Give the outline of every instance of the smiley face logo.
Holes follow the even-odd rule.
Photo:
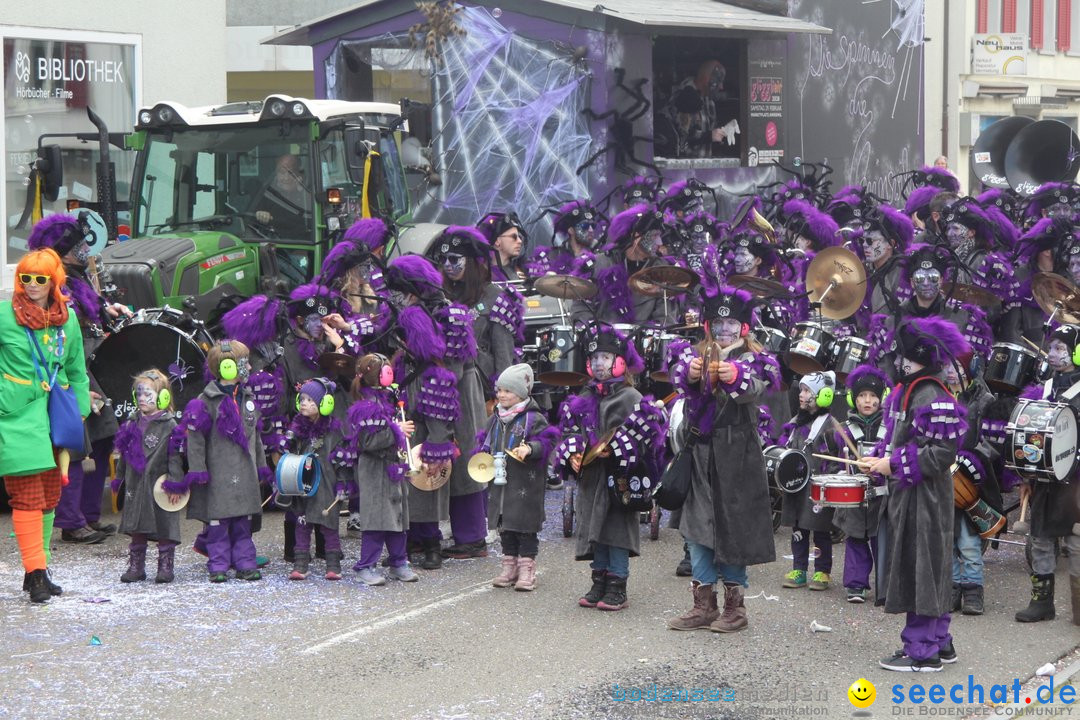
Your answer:
[[[876,698],[876,689],[874,685],[864,678],[860,678],[851,685],[848,690],[848,698],[852,705],[857,708],[864,709],[872,705]]]

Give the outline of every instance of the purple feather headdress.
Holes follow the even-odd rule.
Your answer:
[[[55,250],[57,254],[63,256],[79,243],[83,238],[83,234],[76,219],[69,214],[57,213],[44,218],[37,222],[33,227],[27,241],[27,246],[29,250],[48,248]]]
[[[783,205],[783,214],[787,217],[786,226],[791,233],[804,236],[811,240],[815,245],[819,249],[836,245],[838,240],[837,233],[839,229],[837,223],[830,216],[804,200],[790,200]]]
[[[1076,183],[1050,182],[1042,185],[1031,195],[1025,208],[1024,217],[1029,218],[1037,218],[1041,216],[1042,211],[1057,203],[1070,203],[1080,195],[1080,187]]]
[[[342,277],[352,268],[358,265],[364,260],[366,253],[357,246],[350,242],[340,242],[330,250],[324,259],[319,277],[319,282],[324,285],[329,286]]]
[[[1065,244],[1073,235],[1073,226],[1069,220],[1062,218],[1051,218],[1047,217],[1040,219],[1026,232],[1017,240],[1016,263],[1028,265],[1035,261],[1036,256],[1044,250],[1056,248]]]
[[[713,294],[702,293],[703,320],[711,320],[717,318],[731,318],[744,323],[751,323],[755,302],[754,297],[747,291],[728,286],[719,286]]]
[[[897,245],[900,250],[905,250],[910,247],[914,237],[914,224],[908,216],[888,205],[882,204],[876,208],[872,218],[867,220],[866,224],[872,227],[876,224],[886,237]]]
[[[629,206],[643,202],[650,203],[656,200],[661,181],[659,177],[654,178],[642,176],[635,176],[625,182],[622,186],[622,198],[624,205]]]
[[[890,380],[882,370],[872,364],[863,364],[858,366],[848,375],[845,383],[853,401],[863,390],[872,390],[881,397],[884,390],[890,386]]]
[[[278,334],[278,320],[281,315],[283,303],[278,300],[273,300],[264,295],[256,295],[241,303],[222,316],[222,325],[227,337],[233,338],[253,349],[261,343],[272,341]]]
[[[939,316],[930,316],[923,318],[906,318],[900,325],[895,333],[898,351],[901,356],[918,362],[928,367],[943,367],[949,362],[971,352],[971,346],[953,323]]]
[[[905,203],[903,213],[909,217],[913,214],[921,210],[928,208],[931,202],[936,195],[944,190],[934,185],[926,185],[915,189],[909,194]]]
[[[994,238],[996,246],[1009,251],[1015,249],[1020,234],[1016,226],[1011,219],[1000,206],[979,200],[990,224],[990,228]]]
[[[380,218],[363,218],[354,223],[344,234],[344,239],[360,246],[365,247],[372,252],[386,246],[393,235],[393,230]]]
[[[432,262],[423,256],[410,254],[397,257],[391,261],[384,276],[388,290],[398,290],[414,294],[422,298],[442,288],[442,275]]]
[[[491,250],[491,244],[481,231],[472,227],[451,225],[446,228],[434,242],[429,250],[429,255],[436,258],[439,254],[452,253],[479,258],[486,258]]]
[[[602,351],[611,352],[616,355],[624,358],[628,372],[635,374],[641,373],[644,369],[644,363],[630,338],[619,330],[610,324],[593,322],[586,326],[579,341],[584,348],[587,354]]]
[[[565,232],[579,222],[588,221],[597,223],[597,232],[600,236],[605,230],[601,214],[586,200],[574,200],[563,205],[553,213],[553,227],[556,232]]]
[[[321,315],[325,315],[341,311],[341,299],[336,292],[326,286],[315,283],[307,283],[297,287],[290,294],[287,305],[289,318],[293,318],[316,312]]]
[[[610,250],[624,244],[630,237],[635,226],[644,215],[653,211],[649,205],[639,204],[621,212],[611,219],[607,232],[607,241],[604,246],[604,250]]]
[[[941,168],[930,166],[925,166],[918,171],[925,177],[925,184],[936,186],[940,189],[956,193],[960,191],[960,183],[958,178],[946,168]]]

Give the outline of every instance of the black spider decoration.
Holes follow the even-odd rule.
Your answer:
[[[660,175],[660,171],[654,164],[638,159],[635,155],[635,144],[640,141],[651,142],[653,138],[634,135],[633,124],[651,110],[652,104],[642,91],[643,86],[648,83],[648,78],[641,78],[629,86],[625,83],[625,68],[614,68],[616,87],[620,88],[634,99],[633,105],[624,110],[614,108],[598,115],[590,107],[581,111],[593,121],[613,118],[609,133],[610,140],[605,146],[596,152],[577,168],[576,173],[580,175],[599,158],[610,151],[614,151],[616,169],[629,174],[634,174],[633,170],[627,166],[629,161],[652,170],[656,175]]]

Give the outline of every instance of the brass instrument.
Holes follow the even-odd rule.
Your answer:
[[[776,244],[776,234],[772,225],[760,214],[756,208],[751,208],[749,219],[749,225],[761,235],[768,244]]]

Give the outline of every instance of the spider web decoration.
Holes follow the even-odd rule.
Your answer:
[[[588,122],[582,111],[588,102],[588,72],[573,60],[570,52],[560,51],[553,43],[528,39],[502,26],[485,8],[463,8],[459,15],[466,35],[447,38],[441,45],[443,61],[432,74],[435,157],[441,159],[442,184],[437,188],[438,197],[424,197],[414,216],[424,221],[472,224],[490,210],[514,210],[527,215],[544,206],[588,196],[587,178],[576,175],[576,167],[588,158],[591,141]],[[550,232],[550,219],[543,221]],[[542,229],[529,228],[534,235]]]
[[[890,29],[898,38],[898,48],[915,47],[924,43],[924,4],[925,0],[893,0],[896,6],[893,11],[893,16]]]

